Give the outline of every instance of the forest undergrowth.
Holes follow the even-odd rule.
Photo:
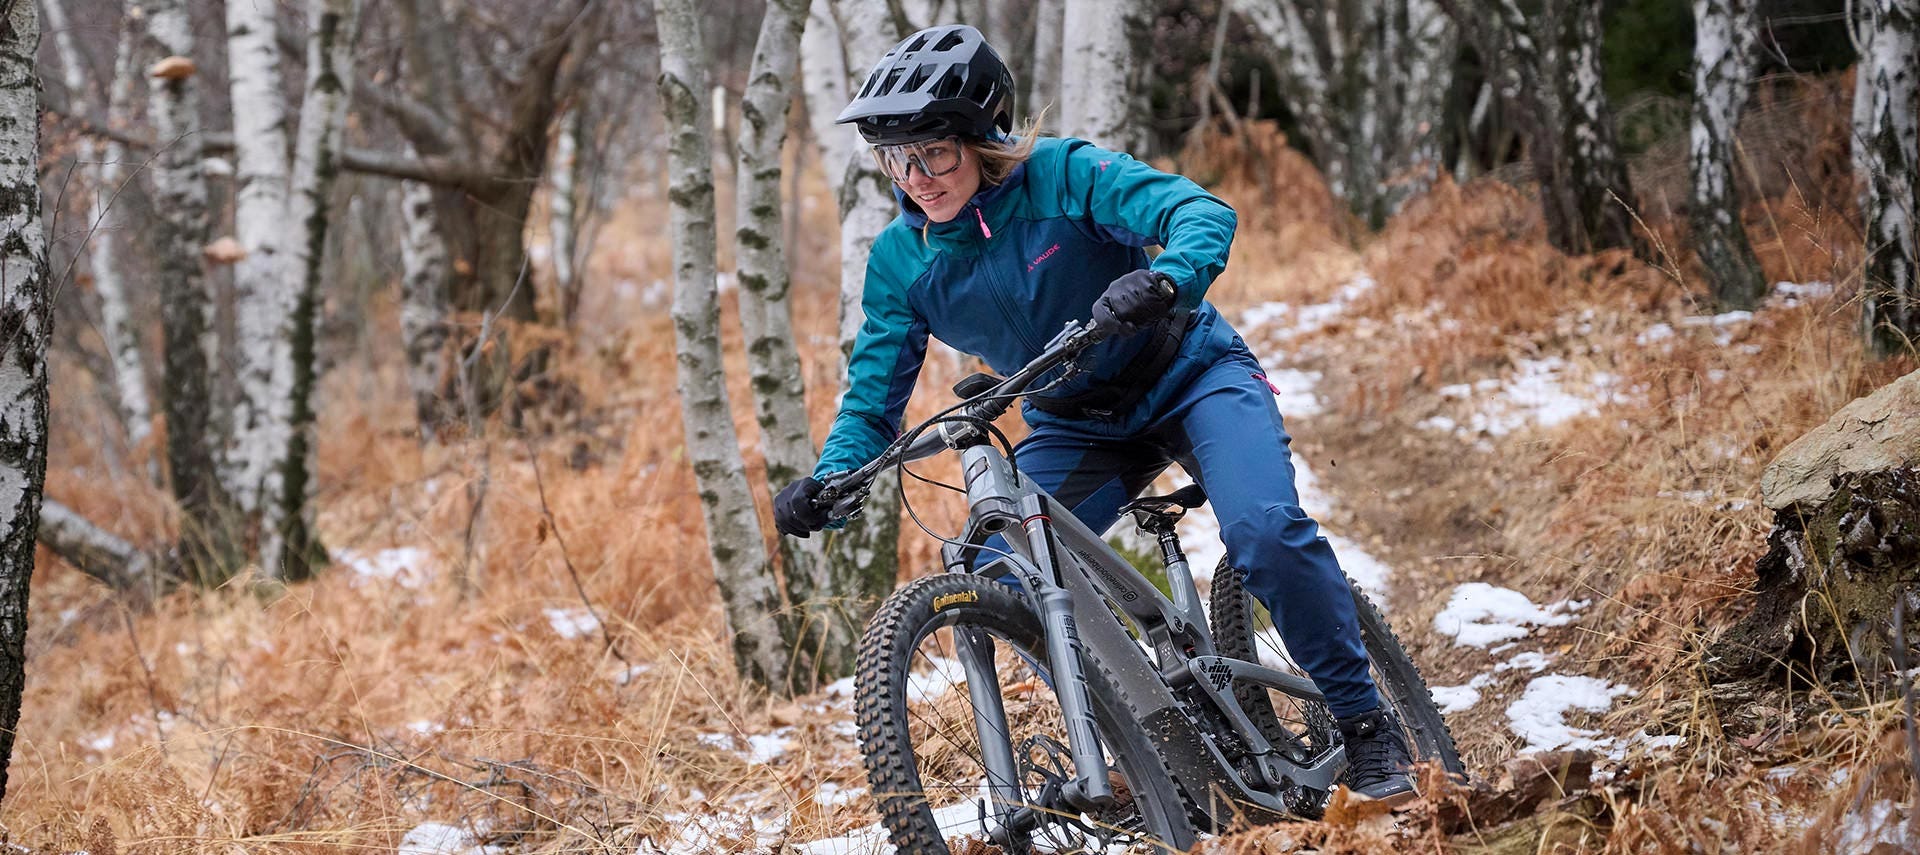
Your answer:
[[[200,852],[413,851],[755,852],[856,831],[875,822],[852,738],[845,683],[787,702],[752,693],[733,676],[680,437],[660,200],[637,199],[615,212],[593,261],[581,324],[514,426],[496,419],[482,434],[419,442],[394,336],[370,330],[326,375],[320,427],[320,531],[340,564],[314,581],[267,594],[242,579],[213,592],[175,591],[146,606],[115,596],[43,551],[33,590],[27,691],[9,791],[0,811],[7,841],[37,852]],[[1716,320],[1686,260],[1663,183],[1673,152],[1644,157],[1641,220],[1667,254],[1654,266],[1616,255],[1569,258],[1549,248],[1532,197],[1492,178],[1435,187],[1373,236],[1349,226],[1315,171],[1274,133],[1199,143],[1180,163],[1241,212],[1231,267],[1209,296],[1254,340],[1262,306],[1338,304],[1322,323],[1257,348],[1266,362],[1318,373],[1322,413],[1288,420],[1296,453],[1339,501],[1322,519],[1396,568],[1385,608],[1430,682],[1510,698],[1531,673],[1434,629],[1453,589],[1478,581],[1524,592],[1537,602],[1586,601],[1575,620],[1535,628],[1518,650],[1625,690],[1606,712],[1575,712],[1565,721],[1604,742],[1595,788],[1610,805],[1609,821],[1563,835],[1564,852],[1840,851],[1883,834],[1858,818],[1915,799],[1895,700],[1810,686],[1761,721],[1723,722],[1697,664],[1704,643],[1737,617],[1772,518],[1758,500],[1759,475],[1775,453],[1848,401],[1916,367],[1911,360],[1868,363],[1856,335],[1860,243],[1844,143],[1847,83],[1810,81],[1756,110],[1748,125],[1748,230],[1770,281],[1792,283],[1748,318]],[[77,360],[57,361],[49,494],[140,545],[168,543],[176,523],[143,473],[155,450],[100,442],[110,415]],[[836,385],[834,234],[794,228],[795,310],[817,439],[831,417]],[[1206,851],[1473,851],[1418,811],[1397,825],[1350,816],[1210,840]],[[1552,425],[1510,427],[1475,418],[1473,388],[1540,364],[1593,392],[1588,410]],[[1448,716],[1474,776],[1497,783],[1504,762],[1526,746],[1491,699]],[[970,365],[935,350],[912,413],[930,413]],[[964,510],[918,483],[908,495],[936,532],[956,529]],[[756,434],[737,337],[730,352],[736,420],[750,455]],[[928,572],[936,544],[907,525],[901,541],[906,573]],[[811,174],[800,212],[832,210],[827,189]],[[379,330],[397,325],[392,299],[370,315]]]

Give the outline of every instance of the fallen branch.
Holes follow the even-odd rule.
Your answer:
[[[133,591],[151,595],[157,591],[159,582],[155,559],[126,541],[96,525],[57,501],[45,499],[42,505],[37,539],[64,561],[117,591]]]

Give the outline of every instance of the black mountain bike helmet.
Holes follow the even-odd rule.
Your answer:
[[[946,25],[922,29],[895,46],[875,66],[860,91],[836,119],[836,123],[855,123],[864,138],[871,144],[894,144],[953,136],[987,139],[1011,132],[1014,81],[1009,69],[976,28],[964,25]]]

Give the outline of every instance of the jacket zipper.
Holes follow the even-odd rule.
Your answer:
[[[977,257],[982,275],[987,278],[989,290],[1008,327],[1013,330],[1022,344],[1030,353],[1037,354],[1043,349],[1036,341],[1027,319],[1015,311],[999,277],[995,273],[985,245],[992,233],[985,222],[983,213],[977,204],[971,204],[982,234],[980,239],[981,249]]]

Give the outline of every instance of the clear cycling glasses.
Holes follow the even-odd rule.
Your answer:
[[[943,176],[956,170],[962,163],[962,146],[957,137],[947,137],[942,139],[896,144],[875,146],[872,151],[882,170],[896,183],[905,184],[910,175],[910,170],[916,168],[928,178]]]

